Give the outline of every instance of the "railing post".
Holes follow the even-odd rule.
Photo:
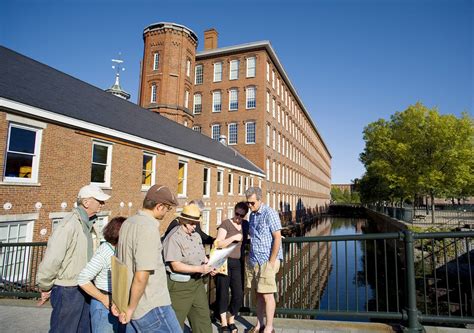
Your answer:
[[[418,312],[416,304],[416,291],[415,278],[414,255],[414,239],[412,231],[405,231],[404,244],[405,242],[405,257],[406,268],[407,294],[407,307],[406,311],[408,316],[408,322],[407,320],[408,327],[404,328],[404,332],[425,332],[424,328],[420,323],[418,319]]]

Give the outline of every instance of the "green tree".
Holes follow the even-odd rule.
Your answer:
[[[440,115],[436,108],[429,109],[419,102],[406,110],[392,115],[389,121],[381,119],[368,125],[364,130],[365,149],[360,158],[367,170],[366,179],[362,178],[361,183],[365,180],[366,185],[388,187],[391,196],[398,196],[401,200],[418,195],[429,195],[431,199],[433,212],[432,217],[434,223],[434,197],[463,195],[473,192],[474,176],[474,132],[473,119],[464,113],[459,119],[453,115]],[[379,189],[385,196],[387,188]]]

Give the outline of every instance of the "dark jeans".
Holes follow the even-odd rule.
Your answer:
[[[51,292],[51,300],[52,310],[50,322],[50,333],[90,333],[91,329],[89,313],[90,309],[90,297],[78,287],[66,287],[54,285]]]
[[[242,269],[241,260],[239,259],[228,258],[227,262],[228,268],[228,275],[218,274],[216,277],[216,287],[217,307],[219,315],[228,311],[234,316],[237,315],[239,310],[242,305],[243,299],[242,274]],[[229,286],[231,293],[231,300],[229,305]]]

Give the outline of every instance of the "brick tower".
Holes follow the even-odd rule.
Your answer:
[[[144,29],[143,35],[144,41],[144,52],[141,67],[139,106],[155,111],[172,120],[189,127],[193,125],[192,103],[193,89],[193,71],[198,38],[192,30],[182,25],[173,23],[161,22],[150,25]]]

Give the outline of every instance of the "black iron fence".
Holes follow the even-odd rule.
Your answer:
[[[36,276],[37,268],[43,257],[47,242],[37,242],[35,243],[0,243],[0,296],[33,297],[37,297],[40,295],[36,284]]]
[[[278,315],[309,318],[340,318],[364,320],[382,320],[404,322],[409,331],[418,332],[422,329],[421,323],[450,324],[463,324],[474,323],[473,270],[471,266],[474,259],[473,243],[474,232],[461,232],[418,234],[407,231],[402,233],[369,234],[361,235],[300,237],[283,239],[284,257],[277,279],[278,291],[276,297]],[[246,305],[254,312],[256,303],[254,293],[248,293],[245,300]]]
[[[284,256],[277,278],[278,291],[276,295],[278,315],[311,318],[348,318],[362,320],[383,320],[404,322],[409,331],[421,331],[421,323],[474,324],[474,270],[472,266],[474,259],[474,231],[441,233],[414,233],[408,231],[401,233],[304,237],[290,237],[283,240]],[[36,285],[36,270],[43,257],[46,243],[1,243],[0,248],[0,296],[39,297]],[[244,304],[255,311],[255,294],[247,293]]]

